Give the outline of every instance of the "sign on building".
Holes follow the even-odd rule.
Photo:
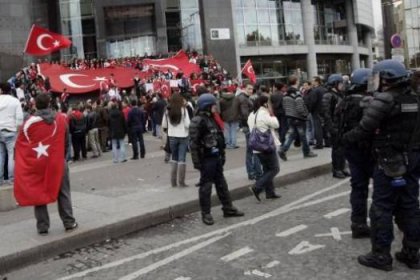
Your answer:
[[[230,29],[228,28],[213,28],[215,29],[210,29],[210,32],[211,40],[229,40],[230,38]]]

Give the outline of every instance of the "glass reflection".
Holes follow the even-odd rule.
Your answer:
[[[280,0],[276,1],[268,0],[234,0],[233,4],[235,19],[237,26],[237,33],[238,41],[240,46],[275,46],[287,44],[303,44],[304,40],[301,3],[295,0]]]
[[[323,44],[338,45],[349,44],[347,36],[347,26],[345,8],[345,2],[334,3],[334,1],[324,0],[319,0],[312,6],[315,20],[314,30],[315,44]]]

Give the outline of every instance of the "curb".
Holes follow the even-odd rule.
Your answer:
[[[32,264],[37,263],[54,256],[112,238],[116,238],[157,225],[168,222],[176,218],[199,211],[198,198],[187,201],[171,207],[169,207],[124,220],[108,225],[82,232],[78,232],[55,241],[16,253],[5,256],[0,258],[0,276],[6,273]],[[331,169],[331,164],[329,163],[279,176],[275,178],[275,183],[281,187],[290,184],[305,180],[328,173]],[[248,188],[252,183],[231,190],[232,200],[238,200],[252,195]],[[215,193],[212,197],[212,207],[221,205]]]

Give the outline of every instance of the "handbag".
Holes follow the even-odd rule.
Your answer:
[[[270,153],[275,152],[276,148],[273,136],[270,129],[268,129],[264,132],[262,132],[256,127],[256,123],[258,112],[258,110],[255,117],[254,127],[251,132],[249,138],[249,146],[252,150],[263,153]]]

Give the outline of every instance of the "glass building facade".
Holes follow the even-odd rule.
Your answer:
[[[413,68],[420,68],[420,0],[403,0],[404,10],[404,18],[405,22],[404,26],[405,32],[404,45],[406,56],[406,63],[408,67]]]
[[[203,50],[203,46],[201,28],[199,8],[198,0],[166,0],[166,23],[167,27],[168,47],[169,51],[175,52],[182,48],[188,50],[196,50],[200,52]]]
[[[59,3],[60,18],[61,32],[70,38],[73,44],[71,48],[62,51],[63,57],[66,58],[76,57],[80,58],[91,57],[96,57],[96,41],[95,18],[95,11],[93,3],[93,0],[60,0]]]
[[[281,79],[291,74],[298,73],[304,78],[315,73],[319,75],[326,76],[332,73],[341,73],[350,74],[354,68],[370,65],[369,54],[370,35],[373,27],[357,23],[365,20],[362,8],[354,1],[346,0],[331,1],[327,0],[232,0],[233,16],[235,26],[237,46],[242,67],[249,58],[253,61],[256,74],[260,80],[277,78]],[[352,51],[357,48],[357,52]]]

